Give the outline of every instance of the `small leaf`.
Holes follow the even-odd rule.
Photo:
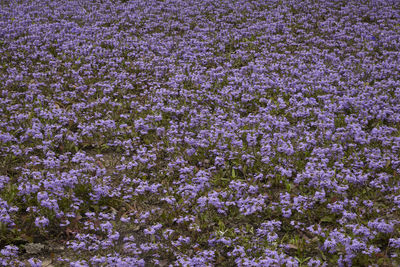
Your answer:
[[[232,178],[236,178],[236,174],[234,169],[232,169]]]
[[[325,217],[321,218],[321,222],[329,222],[329,223],[334,221],[334,216],[330,215],[331,216],[327,215],[329,216],[323,216]]]
[[[141,226],[140,228],[140,225],[134,225],[136,226],[132,226],[131,229],[131,230],[135,232],[140,230]]]
[[[326,261],[327,259],[324,253],[321,251],[321,255],[323,260]]]
[[[219,221],[218,226],[219,224],[219,228],[223,231],[225,230],[225,226],[223,222],[224,221]]]
[[[362,191],[363,194],[366,194],[367,192],[368,191],[364,188]]]
[[[168,260],[163,260],[159,261],[159,266],[162,267],[168,266]]]
[[[391,160],[389,160],[391,159],[387,160],[386,164],[386,168],[389,168],[391,164]]]

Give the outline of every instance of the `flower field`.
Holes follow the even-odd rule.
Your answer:
[[[0,2],[0,266],[400,266],[400,0],[309,0],[305,1],[277,0],[16,0]]]

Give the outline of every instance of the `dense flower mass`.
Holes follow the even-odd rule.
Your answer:
[[[396,0],[310,0],[304,1],[282,0],[128,0],[110,1],[46,0],[34,1],[1,1],[0,9],[0,265],[39,266],[50,259],[31,251],[36,243],[45,244],[44,251],[51,252],[53,263],[75,266],[358,266],[400,266],[400,2]],[[62,247],[56,251],[54,243]]]

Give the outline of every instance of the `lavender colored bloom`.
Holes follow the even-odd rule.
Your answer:
[[[394,230],[393,224],[392,222],[388,223],[387,224],[384,220],[380,220],[378,219],[374,221],[368,223],[368,226],[377,230],[380,232],[385,233],[392,233]]]
[[[162,226],[160,223],[155,225],[147,229],[144,229],[144,234],[149,235],[154,235],[156,231],[162,228]]]
[[[395,248],[400,248],[400,238],[390,238],[389,241],[389,246]]]
[[[77,267],[86,267],[90,265],[84,260],[77,260],[79,261],[72,262],[71,261],[70,266]]]
[[[29,260],[28,258],[28,261],[30,265],[30,266],[35,267],[41,267],[42,265],[42,261],[38,259],[34,258],[30,258]]]
[[[49,222],[49,219],[45,217],[41,216],[43,217],[37,217],[35,220],[35,225],[40,228],[44,228],[44,227],[48,226]]]
[[[7,257],[13,256],[17,256],[19,248],[13,245],[8,245],[6,246],[2,249],[0,250],[0,254]]]

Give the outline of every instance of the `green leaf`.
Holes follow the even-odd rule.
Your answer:
[[[220,220],[218,224],[219,226],[219,230],[220,228],[223,232],[225,230],[225,226],[222,220]]]
[[[366,194],[367,192],[366,188],[365,190],[364,188],[362,191],[363,194]]]
[[[326,261],[327,259],[327,258],[323,251],[320,250],[321,254],[323,260]]]
[[[330,222],[328,223],[334,222],[335,216],[333,215],[329,215],[327,216],[323,216],[325,217],[321,218],[321,222]]]
[[[234,169],[232,169],[232,178],[236,178],[236,174]]]

